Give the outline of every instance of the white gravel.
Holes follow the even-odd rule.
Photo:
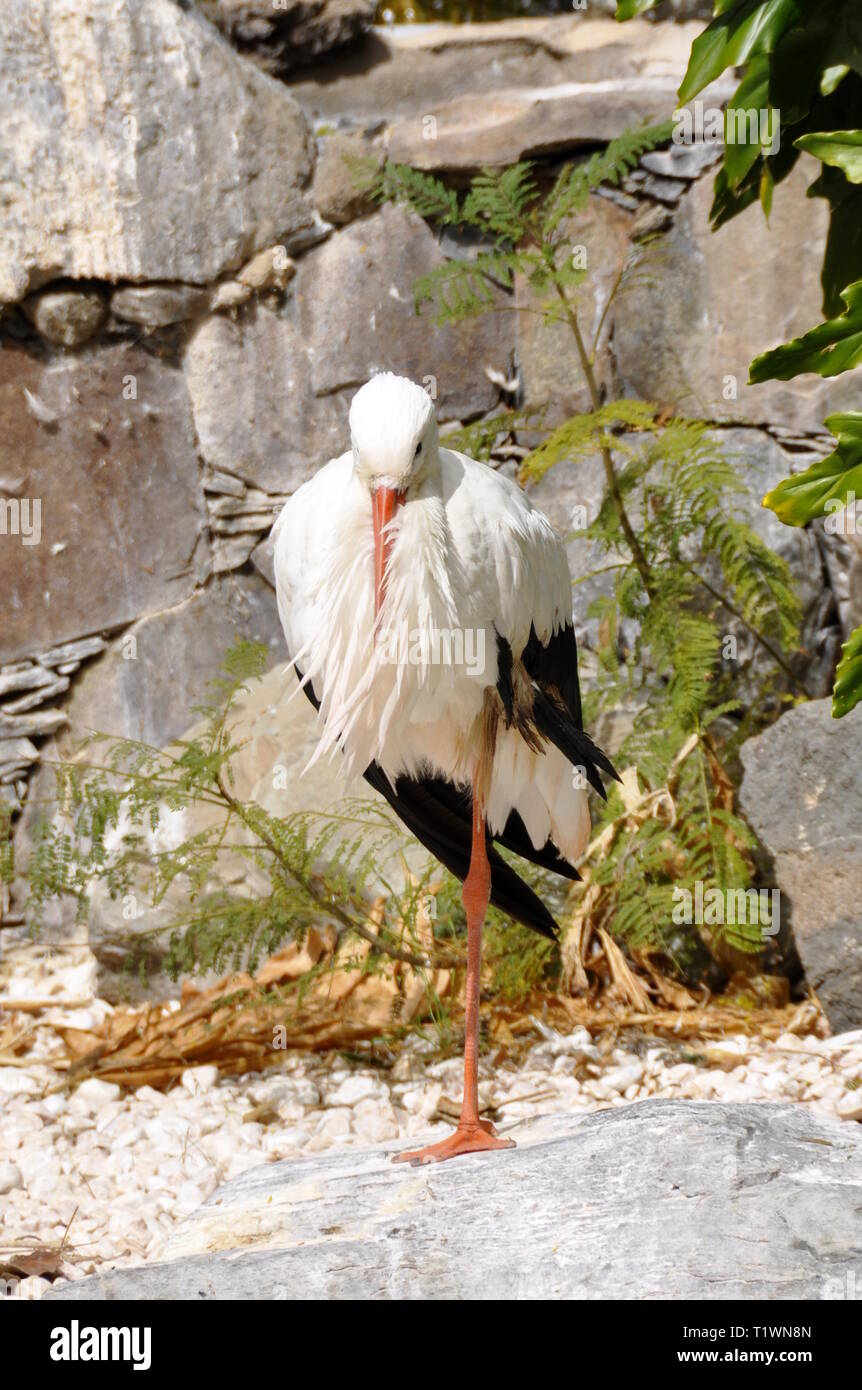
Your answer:
[[[38,1025],[33,1036],[34,1059],[17,1066],[0,1065],[0,1260],[37,1247],[64,1246],[57,1272],[74,1279],[103,1268],[155,1259],[177,1221],[204,1201],[218,1185],[256,1165],[340,1146],[411,1142],[424,1135],[444,1133],[449,1124],[430,1122],[440,1099],[460,1096],[461,1064],[458,1058],[425,1066],[420,1050],[404,1052],[390,1071],[346,1064],[339,1058],[287,1053],[280,1070],[220,1079],[214,1066],[195,1067],[167,1094],[145,1086],[132,1093],[91,1078],[71,1093],[53,1091],[58,1075],[42,1061],[57,1048],[56,1034]],[[591,1111],[656,1096],[731,1101],[783,1101],[853,1121],[862,1120],[862,1030],[827,1039],[785,1034],[773,1043],[739,1035],[700,1045],[645,1040],[639,1047],[600,1049],[583,1028],[566,1037],[542,1027],[542,1037],[519,1066],[484,1067],[480,1098],[498,1109],[498,1128],[517,1137],[519,1122],[538,1113]],[[54,953],[28,943],[13,947],[0,964],[0,997],[82,999],[93,989],[93,963],[83,946]],[[7,1287],[14,1297],[39,1298],[49,1282],[35,1275]],[[111,1007],[95,1000],[61,1017],[81,1027]],[[685,1059],[707,1051],[708,1062]]]

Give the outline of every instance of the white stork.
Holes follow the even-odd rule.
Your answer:
[[[515,484],[486,465],[439,445],[434,409],[427,392],[409,380],[387,373],[373,377],[353,398],[349,414],[351,449],[326,465],[288,500],[276,522],[274,562],[279,611],[290,657],[319,715],[321,737],[315,757],[340,748],[349,774],[359,772],[382,794],[413,834],[462,880],[468,935],[464,1098],[460,1122],[451,1137],[398,1158],[422,1163],[480,1150],[510,1147],[478,1113],[478,1058],[481,932],[489,900],[516,920],[550,938],[558,929],[547,908],[495,850],[493,841],[571,879],[590,832],[586,781],[604,795],[600,773],[617,774],[583,731],[569,576],[565,549],[549,523]]]

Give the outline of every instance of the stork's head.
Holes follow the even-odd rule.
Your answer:
[[[351,403],[349,418],[355,475],[371,494],[374,532],[375,607],[378,614],[382,605],[391,532],[388,528],[398,507],[408,500],[411,492],[438,466],[438,430],[432,402],[425,390],[408,379],[388,372],[374,377],[356,393]]]

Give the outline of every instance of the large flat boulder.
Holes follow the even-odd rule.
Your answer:
[[[313,220],[301,190],[311,168],[306,126],[298,106],[282,86],[239,57],[194,7],[156,0],[9,0],[0,9],[0,103],[4,123],[0,183],[4,213],[0,225],[0,301],[18,301],[31,289],[59,276],[109,280],[210,282],[224,270],[241,264],[256,250],[304,231]]]
[[[784,1105],[649,1101],[581,1116],[553,1115],[516,1126],[517,1149],[425,1167],[392,1167],[392,1143],[256,1168],[222,1187],[170,1237],[161,1262],[57,1285],[46,1297],[61,1300],[292,1299],[493,1300],[532,1299],[810,1299],[846,1297],[846,1280],[862,1259],[862,1237],[856,1215],[862,1178],[862,1130]]]
[[[740,806],[774,861],[774,880],[781,892],[782,914],[789,911],[794,937],[805,971],[835,1032],[862,1026],[862,902],[858,888],[862,879],[862,787],[854,754],[862,735],[862,706],[840,720],[832,719],[830,699],[822,699],[791,709],[760,736],[744,743],[741,753],[745,773],[740,792]]]
[[[199,464],[187,392],[181,373],[139,346],[124,343],[47,358],[7,340],[0,355],[0,427],[4,456],[0,469],[0,493],[18,507],[0,550],[0,591],[3,595],[3,621],[0,627],[0,662],[44,652],[60,643],[127,623],[144,613],[184,601],[206,571],[208,552]]]
[[[382,115],[393,130],[415,117],[447,109],[450,103],[473,101],[472,113],[464,107],[467,120],[481,129],[488,100],[508,91],[546,93],[548,88],[578,83],[605,106],[633,86],[647,102],[646,110],[668,111],[686,66],[690,45],[702,27],[697,22],[658,26],[639,19],[620,26],[610,17],[580,12],[565,16],[463,24],[434,23],[375,28],[348,49],[296,74],[289,89],[309,116],[327,122],[379,125]],[[517,142],[511,145],[507,162],[515,161],[523,151]],[[418,134],[423,143],[432,143],[419,125]]]

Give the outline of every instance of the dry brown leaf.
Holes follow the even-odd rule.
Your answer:
[[[625,1003],[644,1013],[649,1013],[653,1007],[646,988],[630,968],[619,946],[601,926],[598,931],[612,979],[612,987]]]
[[[638,965],[647,972],[656,992],[664,1003],[670,1007],[681,1010],[688,1010],[697,1006],[698,1000],[683,985],[669,977],[659,969],[653,960],[649,951],[632,950],[632,957]]]
[[[313,928],[308,931],[302,944],[293,941],[274,955],[257,971],[255,978],[258,984],[265,985],[299,978],[310,971],[334,947],[334,930],[326,934]]]

